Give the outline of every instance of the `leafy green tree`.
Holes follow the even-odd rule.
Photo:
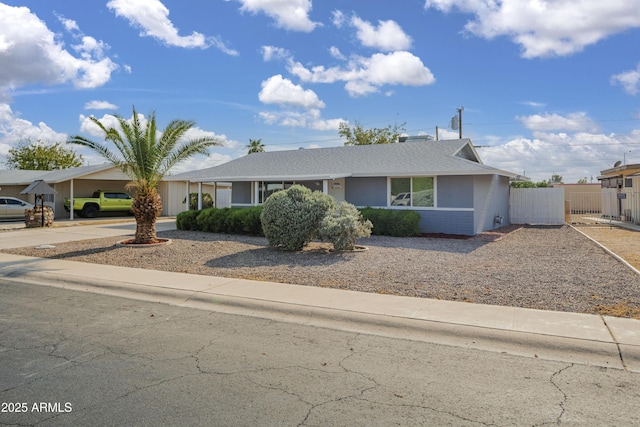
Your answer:
[[[346,139],[344,145],[360,145],[383,144],[395,143],[399,142],[399,138],[405,130],[405,122],[400,125],[396,124],[392,126],[390,125],[382,129],[378,128],[364,129],[362,125],[359,121],[356,121],[351,128],[347,122],[341,122],[339,125],[339,135]]]
[[[182,136],[196,124],[192,121],[172,120],[161,133],[157,130],[155,112],[151,113],[144,124],[133,106],[133,115],[131,121],[119,116],[115,116],[118,122],[119,130],[113,127],[107,128],[95,117],[89,117],[105,134],[105,143],[95,142],[81,136],[73,136],[68,142],[90,148],[127,174],[132,181],[129,185],[136,190],[132,207],[132,211],[136,220],[135,244],[145,244],[157,242],[156,221],[162,210],[162,202],[157,190],[159,182],[176,164],[196,154],[208,154],[208,147],[222,145],[217,138],[203,137],[181,142]],[[109,142],[115,145],[116,152],[108,146]]]
[[[577,182],[577,184],[587,184],[587,178],[585,177],[580,179]]]
[[[71,149],[64,147],[62,142],[52,144],[46,144],[39,140],[33,143],[30,139],[26,139],[19,142],[17,146],[10,149],[5,163],[8,169],[33,170],[57,170],[83,166],[83,157]]]
[[[262,152],[264,152],[264,145],[261,141],[261,139],[253,140],[249,139],[249,144],[245,147],[248,148],[248,154]]]

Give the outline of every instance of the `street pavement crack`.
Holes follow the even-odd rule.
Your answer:
[[[550,383],[560,392],[562,396],[562,400],[559,404],[561,411],[556,419],[556,423],[559,424],[562,422],[562,418],[566,411],[565,405],[568,399],[568,395],[557,382],[556,380],[559,375],[565,371],[575,366],[573,363],[560,369],[553,373],[550,378]]]
[[[613,332],[607,323],[603,315],[600,315],[600,317],[616,346],[618,353],[622,366],[625,371],[629,371],[625,363],[624,357],[618,341],[613,333]]]

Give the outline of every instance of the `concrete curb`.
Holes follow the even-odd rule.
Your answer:
[[[576,227],[570,224],[567,224],[571,227],[576,231],[597,245],[610,255],[623,264],[633,271],[637,274],[640,274],[640,271],[633,266],[621,257],[603,245],[599,242],[580,230]]]
[[[333,329],[484,350],[565,362],[586,364],[640,372],[640,321],[583,314],[552,312],[509,307],[502,307],[363,293],[358,292],[203,276],[88,264],[78,262],[25,257],[0,254],[0,276],[14,282],[42,285],[238,315],[250,316]],[[111,274],[103,273],[106,267]],[[102,278],[113,277],[114,281]]]

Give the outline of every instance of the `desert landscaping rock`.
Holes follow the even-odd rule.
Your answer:
[[[135,251],[114,246],[118,238],[108,238],[57,244],[55,248],[44,250],[33,247],[6,250],[15,254],[160,270],[335,288],[377,293],[571,312],[598,313],[609,307],[630,307],[631,312],[618,314],[624,317],[635,317],[633,309],[640,309],[640,275],[617,260],[595,243],[570,227],[512,227],[497,232],[485,233],[469,239],[434,238],[430,237],[400,238],[376,236],[357,242],[369,249],[362,252],[348,252],[332,251],[329,243],[313,242],[301,252],[287,252],[268,247],[266,238],[174,230],[158,233],[158,237],[171,239],[171,245]]]

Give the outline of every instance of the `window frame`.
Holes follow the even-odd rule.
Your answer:
[[[425,175],[426,176],[419,175],[415,176],[393,176],[387,177],[387,207],[393,209],[430,210],[438,208],[437,203],[437,176]],[[414,178],[431,178],[432,180],[433,191],[432,204],[431,206],[414,206]],[[393,205],[392,192],[392,179],[409,179],[409,183],[410,205]]]

